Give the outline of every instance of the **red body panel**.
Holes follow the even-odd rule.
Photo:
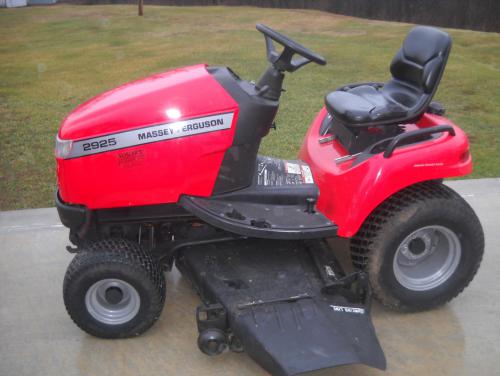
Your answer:
[[[238,116],[238,105],[217,81],[209,74],[204,65],[197,65],[160,74],[127,84],[100,95],[78,107],[64,120],[59,131],[59,138],[74,141],[173,121],[167,115],[167,110],[174,109],[181,114],[179,120],[226,112],[234,112],[233,121],[230,129],[163,141],[71,159],[57,159],[57,170],[60,196],[65,202],[84,205],[92,209],[133,206],[177,202],[181,193],[206,197],[211,194],[225,151],[231,146]]]
[[[350,237],[354,235],[367,217],[380,203],[399,190],[416,183],[428,180],[465,175],[472,171],[472,163],[467,138],[463,131],[447,119],[436,115],[425,114],[417,124],[407,126],[409,130],[443,124],[448,124],[454,127],[456,135],[452,137],[446,133],[435,139],[396,149],[390,158],[386,158],[380,153],[356,165],[352,160],[337,165],[334,159],[347,155],[345,149],[336,141],[319,144],[319,129],[327,111],[323,108],[314,121],[307,134],[299,154],[299,158],[309,163],[320,192],[317,206],[320,211],[339,226],[338,235],[344,237]]]

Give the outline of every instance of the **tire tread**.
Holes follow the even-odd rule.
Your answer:
[[[123,239],[115,238],[111,238],[87,243],[82,249],[73,259],[69,265],[66,272],[63,285],[63,293],[66,310],[76,325],[89,334],[103,338],[122,338],[139,335],[151,327],[159,317],[164,305],[166,293],[166,288],[164,276],[160,266],[154,260],[150,255],[141,248],[139,244]],[[127,268],[131,268],[140,274],[150,279],[153,284],[156,291],[156,297],[152,307],[148,315],[133,333],[126,333],[107,335],[100,331],[98,332],[90,328],[73,315],[72,311],[70,295],[76,281],[90,268],[107,265],[105,264],[120,264]]]
[[[384,232],[394,230],[397,226],[399,218],[406,210],[424,205],[431,205],[445,202],[456,205],[449,205],[448,210],[455,210],[457,216],[462,215],[465,210],[470,217],[470,227],[475,239],[480,239],[480,243],[475,245],[481,250],[480,254],[471,272],[464,283],[452,293],[424,306],[415,305],[411,306],[403,304],[393,297],[378,283],[378,279],[371,276],[370,280],[374,295],[383,305],[389,308],[401,311],[417,311],[432,308],[447,303],[461,293],[470,283],[476,274],[482,261],[484,246],[484,234],[480,223],[473,210],[465,200],[453,190],[439,182],[433,180],[413,185],[402,190],[387,199],[376,208],[365,221],[355,236],[351,238],[350,245],[351,260],[355,269],[370,271],[370,266],[379,262],[380,255],[373,251],[377,248],[385,236]]]

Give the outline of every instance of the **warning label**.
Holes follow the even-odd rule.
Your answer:
[[[314,182],[312,174],[310,167],[306,165],[302,165],[301,168],[302,174],[304,181],[304,183],[309,184],[313,184]]]
[[[300,165],[295,163],[285,162],[286,169],[287,173],[292,174],[301,174],[301,167]]]
[[[299,161],[284,161],[280,159],[265,157],[259,157],[257,165],[258,172],[257,179],[257,184],[267,186],[293,185],[308,184],[314,184],[314,180],[309,166],[305,162]]]

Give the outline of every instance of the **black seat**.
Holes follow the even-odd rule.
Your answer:
[[[327,95],[325,99],[327,110],[333,118],[350,128],[355,128],[384,125],[396,124],[409,121],[420,117],[426,110],[437,88],[445,67],[451,46],[451,38],[447,33],[435,28],[423,26],[417,26],[410,31],[392,62],[390,68],[392,78],[385,84],[372,83],[348,85]]]

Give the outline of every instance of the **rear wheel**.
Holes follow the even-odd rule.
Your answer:
[[[384,202],[369,216],[356,236],[351,239],[351,257],[355,266],[368,272],[370,280],[375,296],[385,305],[401,311],[415,311],[427,309],[443,304],[455,297],[470,283],[479,268],[484,248],[484,235],[478,219],[470,206],[455,192],[442,184],[434,182],[425,182],[407,188],[397,193]]]
[[[65,277],[63,291],[66,308],[73,321],[83,330],[95,336],[105,338],[120,338],[136,336],[147,330],[160,316],[165,300],[165,283],[163,274],[159,266],[148,253],[144,252],[138,244],[121,239],[108,239],[86,245],[74,258],[68,268]]]

